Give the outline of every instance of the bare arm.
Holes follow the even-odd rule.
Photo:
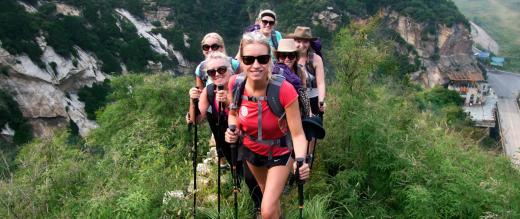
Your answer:
[[[205,87],[202,91],[199,101],[199,105],[198,105],[200,112],[198,119],[199,122],[204,120],[206,117],[207,112],[210,102],[209,104],[207,94],[207,90]]]
[[[295,155],[296,158],[305,158],[307,151],[307,140],[306,140],[302,125],[298,101],[296,100],[285,108],[286,113],[287,121],[292,138]]]
[[[295,101],[285,108],[286,115],[289,128],[292,138],[294,151],[295,155],[295,158],[302,158],[305,160],[307,153],[307,149],[308,143],[306,139],[302,125],[300,114],[298,101]],[[300,180],[306,180],[310,175],[310,170],[309,165],[305,162],[299,169],[300,175]],[[296,170],[297,166],[296,162],[293,162],[293,170]]]
[[[314,55],[314,61],[313,61],[316,74],[317,85],[318,91],[318,99],[320,102],[324,101],[326,94],[326,90],[325,77],[323,61],[322,59],[319,55],[315,54]]]
[[[200,101],[198,101],[198,106],[200,113],[197,118],[197,123],[202,121],[204,120],[206,116],[206,112],[209,106],[208,100],[207,99],[207,95],[206,88],[203,89],[201,93],[199,89],[194,88],[190,89],[190,95],[189,122],[192,123],[194,122],[195,114],[196,114],[195,110],[195,106],[192,99],[196,98]]]

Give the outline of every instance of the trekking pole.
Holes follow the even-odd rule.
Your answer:
[[[237,163],[237,156],[236,158],[237,153],[236,148],[236,143],[230,144],[231,152],[232,174],[233,182],[234,205],[234,207],[235,219],[238,219],[238,204],[237,195],[239,191],[238,188],[238,183],[237,166],[236,161]],[[234,133],[236,129],[236,125],[230,125],[229,128]]]
[[[218,199],[218,218],[220,218],[221,206],[221,157],[218,152],[217,154],[218,158],[218,180],[217,178],[218,189],[217,193]],[[221,130],[222,124],[221,124],[223,116],[223,107],[222,102],[219,101],[218,105],[219,109],[219,112],[217,120],[217,124],[219,132],[221,132]],[[217,150],[222,153],[222,145],[217,144]],[[218,85],[217,87],[217,91],[224,89],[224,85]],[[221,133],[216,133],[220,136],[222,136]]]
[[[299,169],[303,164],[305,158],[296,158],[297,165],[296,172],[295,174],[298,186],[298,190],[299,206],[300,219],[303,219],[304,197],[304,190],[303,192],[304,186],[304,181],[300,179],[300,173]]]
[[[195,219],[196,217],[196,200],[197,200],[196,196],[197,192],[197,188],[196,184],[197,184],[196,178],[197,174],[197,144],[198,140],[197,131],[197,116],[199,112],[198,107],[198,101],[200,101],[196,98],[197,99],[193,99],[193,104],[195,107],[195,117],[193,121],[194,130],[194,134],[193,143],[192,153],[193,177],[194,182],[193,187],[194,194],[193,205],[193,213]]]

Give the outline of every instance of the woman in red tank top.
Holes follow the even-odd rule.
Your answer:
[[[276,145],[267,145],[265,140],[273,140],[285,136],[289,130],[294,150],[296,159],[305,159],[307,143],[302,126],[296,92],[293,86],[286,81],[281,84],[279,96],[281,104],[285,110],[285,120],[279,118],[272,113],[264,97],[267,95],[267,88],[271,78],[272,63],[270,47],[267,38],[261,34],[254,32],[244,34],[240,47],[239,56],[246,77],[243,95],[249,98],[243,98],[239,108],[229,110],[228,125],[237,125],[238,129],[233,132],[228,128],[225,137],[227,142],[232,143],[237,142],[239,134],[243,135],[243,157],[258,182],[263,194],[261,209],[262,218],[279,218],[281,213],[280,206],[280,198],[290,171],[289,165],[293,164],[290,150],[280,144]],[[309,177],[310,169],[305,162],[300,168],[300,177],[303,181]],[[230,79],[229,90],[233,88],[237,76],[235,75]],[[280,121],[285,121],[286,128],[280,127]],[[233,95],[228,93],[229,102],[232,103]]]

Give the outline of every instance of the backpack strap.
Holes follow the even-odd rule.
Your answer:
[[[271,40],[273,44],[273,46],[276,50],[278,47],[278,43],[276,35],[276,31],[274,29],[271,33]]]
[[[215,98],[215,84],[210,84],[206,87],[207,95],[207,99],[210,107],[208,107],[208,112],[212,113],[213,111],[217,112],[215,111],[217,110],[213,110],[213,106]]]
[[[242,95],[244,91],[245,87],[246,77],[245,73],[240,73],[235,79],[235,84],[234,82],[232,93],[233,91],[233,96],[231,106],[230,104],[230,109],[233,110],[238,110],[239,106],[240,107],[242,100]]]
[[[267,88],[267,101],[269,106],[271,110],[277,117],[282,118],[285,114],[285,110],[282,105],[279,99],[281,86],[285,78],[283,75],[283,68],[282,70],[282,74],[279,74],[273,75]]]

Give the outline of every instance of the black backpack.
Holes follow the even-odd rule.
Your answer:
[[[206,117],[208,121],[212,133],[225,133],[225,132],[228,127],[227,120],[227,116],[225,113],[219,114],[221,113],[217,113],[217,109],[214,108],[219,106],[214,106],[215,100],[215,95],[216,85],[214,84],[208,84],[210,85],[206,86],[207,92],[207,98],[209,103],[209,107],[207,111],[207,115]],[[216,142],[219,146],[222,146],[228,144],[225,140],[223,135],[217,136],[219,135],[214,135]],[[219,117],[221,117],[220,120],[220,124],[218,123],[219,121]]]

